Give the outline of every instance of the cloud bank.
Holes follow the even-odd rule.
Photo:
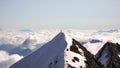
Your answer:
[[[1,57],[0,64],[0,68],[9,68],[9,66],[10,66],[16,62],[23,58],[23,56],[20,56],[17,54],[8,55],[10,54],[4,51],[0,51],[0,59]]]

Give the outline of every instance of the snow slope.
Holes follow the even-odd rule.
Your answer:
[[[60,68],[64,68],[64,50],[67,45],[66,40],[65,42],[65,37],[63,33],[59,33],[54,39],[49,42],[39,49],[30,55],[24,58],[17,63],[16,63],[12,66],[9,68],[56,68],[54,67]]]
[[[90,52],[89,53],[85,47],[84,47],[78,42],[74,39],[73,39],[67,35],[63,34],[65,33],[60,32],[58,35],[49,42],[47,43],[36,51],[16,63],[11,66],[10,68],[91,68],[95,67],[97,68],[101,68],[100,66],[95,60],[93,56]]]
[[[20,30],[16,29],[11,29],[5,30],[7,29],[1,29],[0,32],[0,50],[7,52],[9,56],[16,54],[20,56],[23,56],[24,57],[35,51],[35,50],[39,48],[43,45],[49,41],[59,32],[60,32],[60,29],[37,29],[39,30],[24,29]],[[112,30],[111,29],[105,30],[87,30],[71,29],[63,29],[62,31],[67,35],[70,37],[75,39],[83,44],[83,46],[85,46],[89,52],[90,52],[94,55],[102,48],[104,44],[108,41],[115,43],[120,43],[120,29],[116,29]],[[2,67],[2,64],[6,62],[0,62],[0,67]],[[2,59],[6,59],[6,60],[8,59],[3,57]],[[12,64],[16,62],[15,60],[13,63],[10,64]],[[9,68],[7,67],[11,65],[9,65],[6,67]],[[67,39],[66,41],[68,42]],[[19,57],[18,59],[20,60]]]

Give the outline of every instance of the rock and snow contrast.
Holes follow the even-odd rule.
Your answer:
[[[29,68],[34,68],[36,67],[31,67],[33,64],[38,67],[44,66],[44,64],[47,65],[51,65],[47,68],[51,67],[66,68],[120,68],[119,66],[120,64],[119,59],[120,57],[119,48],[118,46],[116,47],[110,45],[111,47],[105,45],[107,41],[108,42],[117,45],[119,45],[120,43],[120,31],[119,29],[109,30],[78,30],[74,29],[62,30],[64,33],[60,33],[58,32],[61,30],[59,30],[55,29],[51,30],[50,29],[30,30],[31,29],[25,30],[10,30],[12,29],[5,30],[1,29],[0,32],[0,59],[1,57],[0,64],[0,68],[8,68],[12,65],[15,66],[15,65],[20,63],[20,65],[24,67],[27,62],[28,65],[25,66],[29,66],[29,63],[31,64]],[[31,58],[30,56],[32,56],[32,60],[31,59],[28,63],[27,59],[29,59],[26,57],[30,57]],[[21,64],[24,59],[25,63],[23,65]],[[52,41],[51,39],[56,35],[56,36]],[[111,64],[113,66],[108,66]],[[12,58],[11,60],[11,56],[13,56]],[[35,59],[34,61],[33,59],[34,57]],[[39,65],[36,64],[39,63]],[[43,65],[40,64],[42,63]],[[47,61],[46,59],[47,57]],[[114,61],[113,59],[114,57]]]
[[[24,58],[18,62],[12,65],[10,68],[93,68],[93,67],[97,68],[101,68],[100,64],[98,64],[97,60],[96,62],[93,56],[90,52],[89,53],[85,47],[84,47],[78,42],[76,40],[65,36],[65,34],[61,32],[62,33],[60,33],[54,38],[49,42],[47,43],[39,49],[38,50],[34,52],[30,55]]]
[[[118,43],[114,44],[116,43],[107,42],[99,51],[95,56],[95,57],[97,60],[98,61],[106,68],[120,68],[120,59],[118,55],[120,54],[120,45]]]

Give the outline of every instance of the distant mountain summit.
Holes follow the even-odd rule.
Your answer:
[[[11,66],[10,68],[104,68],[105,65],[100,61],[102,60],[99,60],[104,53],[104,52],[103,52],[105,48],[105,51],[106,51],[106,47],[110,47],[106,45],[108,45],[107,43],[98,53],[95,57],[97,58],[95,59],[94,57],[88,50],[77,41],[76,40],[61,32],[59,34],[50,41],[34,52],[21,60]],[[106,52],[105,52],[105,56],[106,54],[107,53],[114,56],[114,54],[112,54],[114,50],[114,48],[109,52],[109,50]],[[119,62],[120,62],[120,61],[113,59],[111,61],[109,64],[113,64],[114,66],[114,63],[112,61]],[[113,46],[116,47],[115,52],[117,52],[117,55],[116,53],[115,56],[118,55],[118,51],[119,52],[117,48],[117,44],[116,46]],[[118,57],[114,57],[118,59],[120,58]],[[101,53],[102,51],[103,53]],[[106,65],[108,66],[108,64]]]
[[[99,63],[100,62],[105,68],[120,68],[120,55],[119,57],[120,53],[120,45],[118,43],[114,44],[116,43],[107,42],[99,51],[96,55],[95,57]]]

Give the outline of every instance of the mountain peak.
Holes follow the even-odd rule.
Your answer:
[[[63,32],[61,32],[57,34],[54,38],[58,38],[63,37],[64,39],[65,35]]]
[[[18,62],[12,65],[10,68],[54,68],[55,67],[60,68],[64,68],[64,49],[66,48],[67,44],[67,42],[66,42],[64,33],[61,32],[58,34],[50,41],[34,52],[21,60]]]
[[[98,61],[103,65],[104,65],[105,68],[119,68],[120,66],[120,59],[118,55],[120,54],[120,45],[117,43],[107,42],[99,51],[96,55],[97,56],[95,56]]]
[[[66,60],[65,64],[65,68],[70,68],[68,67],[73,68],[102,68],[102,66],[96,61],[91,53],[83,46],[77,41],[74,39],[72,39],[72,44],[71,45],[66,47],[65,54],[65,62]]]
[[[95,60],[92,54],[88,51],[87,50],[86,48],[82,46],[79,42],[74,39],[73,39],[67,35],[62,32],[59,33],[50,41],[34,52],[21,60],[11,66],[10,68],[101,68],[99,64]]]

